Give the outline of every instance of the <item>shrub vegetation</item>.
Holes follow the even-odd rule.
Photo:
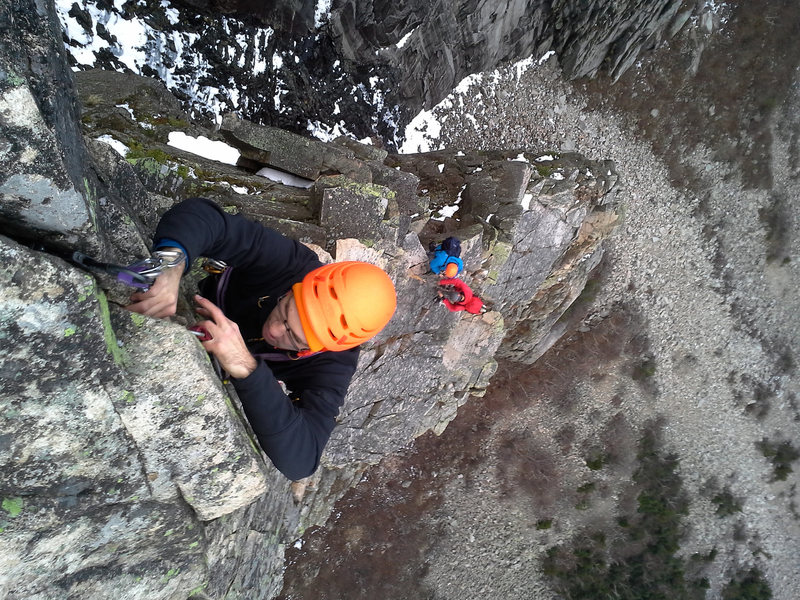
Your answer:
[[[677,469],[679,462],[677,456],[660,452],[659,426],[651,423],[645,429],[638,446],[638,466],[633,476],[638,492],[636,513],[619,516],[607,532],[594,530],[575,537],[571,543],[549,548],[543,563],[543,569],[555,588],[564,598],[594,600],[609,598],[624,600],[702,600],[709,583],[706,579],[687,577],[687,561],[677,555],[682,534],[682,521],[688,510],[688,503]],[[612,544],[606,539],[613,536]]]

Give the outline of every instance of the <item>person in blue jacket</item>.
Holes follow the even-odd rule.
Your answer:
[[[463,262],[460,257],[461,249],[460,242],[457,238],[450,236],[431,249],[433,255],[429,262],[429,267],[433,273],[449,278],[455,278],[463,269]]]
[[[323,265],[311,250],[273,230],[238,215],[229,215],[208,199],[193,198],[177,204],[164,214],[157,226],[154,249],[176,249],[185,255],[184,265],[163,271],[148,291],[133,293],[128,310],[162,319],[176,313],[180,277],[196,257],[208,257],[223,261],[229,266],[216,282],[201,281],[201,295],[196,295],[197,311],[204,320],[196,324],[208,334],[203,346],[227,372],[263,451],[285,476],[295,481],[315,472],[358,363],[359,345],[374,336],[388,323],[396,307],[395,289],[387,273],[371,264],[353,261]]]

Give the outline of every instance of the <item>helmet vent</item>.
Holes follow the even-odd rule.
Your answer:
[[[338,297],[335,289],[333,286],[329,286],[329,292],[330,296],[334,299],[338,299]]]
[[[343,327],[347,328],[348,327],[347,322],[345,315],[341,315],[340,317],[340,321]]]

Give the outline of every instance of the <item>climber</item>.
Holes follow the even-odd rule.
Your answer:
[[[460,279],[456,278],[447,278],[439,280],[437,293],[443,304],[452,312],[466,311],[472,314],[480,314],[486,312],[486,308],[482,300],[474,295],[470,287]]]
[[[127,310],[163,319],[176,313],[180,279],[196,256],[208,256],[225,262],[229,267],[222,273],[200,281],[200,294],[194,297],[201,320],[197,325],[203,346],[227,372],[261,446],[274,465],[288,478],[296,481],[315,472],[357,365],[359,345],[379,333],[391,318],[397,305],[394,287],[388,275],[379,267],[363,262],[345,262],[322,265],[313,251],[273,230],[238,215],[229,215],[208,199],[193,198],[177,204],[164,214],[157,227],[154,248],[180,249],[185,257],[182,265],[162,272],[148,291],[133,293]]]
[[[449,278],[455,278],[463,269],[463,262],[460,257],[461,251],[460,239],[451,236],[447,238],[440,244],[436,245],[432,242],[430,248],[432,257],[429,263],[430,268],[433,273]]]

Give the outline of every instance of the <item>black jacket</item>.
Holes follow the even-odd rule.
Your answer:
[[[229,319],[235,320],[252,354],[279,352],[261,339],[261,327],[281,296],[310,271],[322,265],[311,250],[271,229],[240,216],[228,214],[206,199],[192,198],[174,206],[162,218],[156,230],[156,247],[176,241],[187,251],[189,265],[197,256],[209,257],[224,261],[232,268],[221,307]],[[242,403],[246,415],[264,452],[285,476],[294,480],[310,475],[318,467],[321,454],[328,440],[357,364],[359,351],[358,347],[340,352],[325,352],[298,360],[259,360],[257,369],[245,379],[231,379]],[[205,296],[219,304],[215,294],[204,292]],[[284,393],[279,380],[289,389],[291,398]]]

